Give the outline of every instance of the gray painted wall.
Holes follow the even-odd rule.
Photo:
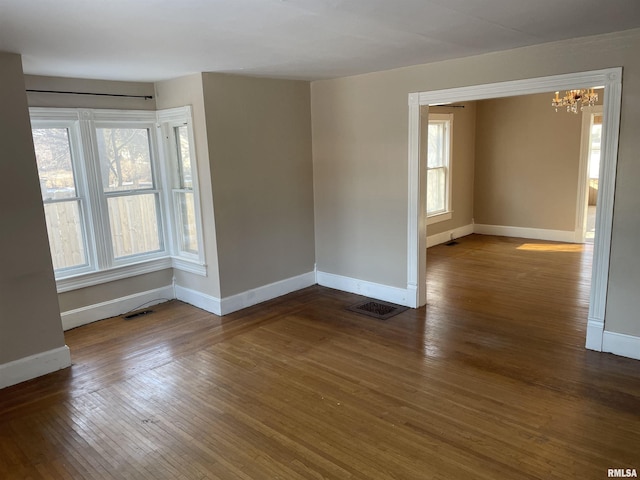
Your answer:
[[[49,251],[43,205],[40,191],[20,56],[0,52],[0,144],[2,148],[0,157],[0,365],[9,362],[64,346],[64,340],[59,312],[52,264]]]
[[[28,90],[51,90],[55,91],[116,94],[136,96],[154,96],[154,83],[98,80],[56,77],[25,75],[25,85]],[[150,99],[123,97],[65,94],[39,93],[28,93],[28,102],[31,107],[82,108],[105,109],[155,110],[156,106],[155,98]]]
[[[476,159],[474,207],[475,222],[480,224],[575,231],[577,191],[580,160],[581,125],[582,115],[562,111],[556,112],[550,105],[554,93],[547,93],[489,100],[477,102]]]
[[[203,73],[203,81],[211,176],[214,199],[221,292],[222,298],[312,271],[314,266],[313,181],[312,177],[310,111],[310,87],[308,82],[245,77],[211,73]]]
[[[175,270],[176,284],[220,299],[220,284],[217,241],[214,212],[214,204],[211,177],[211,169],[209,153],[202,74],[193,75],[156,83],[155,88],[158,109],[176,108],[188,105],[192,107],[194,141],[195,145],[204,243],[205,261],[207,265],[207,276],[205,277],[187,272]]]

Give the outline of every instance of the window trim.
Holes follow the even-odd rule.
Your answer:
[[[77,190],[76,194],[83,202],[83,225],[87,264],[81,267],[55,271],[55,276],[58,294],[65,292],[171,268],[207,277],[207,267],[205,261],[197,173],[197,163],[190,106],[157,111],[140,111],[70,108],[30,107],[32,128],[68,128]],[[113,192],[109,194],[103,190],[95,128],[119,127],[147,128],[154,181],[154,188],[137,191]],[[176,122],[188,126],[189,142],[191,152],[193,188],[197,227],[198,255],[179,252],[175,240],[177,227],[174,222],[173,191],[169,182],[168,162],[170,154],[163,139],[161,122],[169,123]],[[109,197],[152,193],[156,195],[161,250],[118,258],[113,255],[110,232],[107,201]]]
[[[170,256],[142,261],[122,266],[116,266],[101,270],[97,270],[86,273],[79,273],[74,275],[56,279],[57,292],[61,293],[124,279],[136,276],[172,268],[173,264]]]
[[[170,239],[174,262],[179,269],[202,275],[203,269],[206,265],[205,259],[203,229],[198,175],[197,170],[197,159],[193,129],[191,106],[176,107],[157,111],[158,126],[163,147],[161,151],[165,157],[162,164],[168,171],[164,177],[165,183],[166,200],[170,205],[168,211],[170,215],[171,231]],[[196,232],[198,247],[198,254],[182,250],[175,201],[175,192],[193,192],[196,224]],[[174,128],[187,125],[188,138],[191,160],[192,189],[174,188],[174,185],[179,185],[179,180],[177,170],[178,163]]]
[[[96,162],[90,162],[95,169],[95,193],[99,203],[100,217],[95,221],[102,223],[101,228],[105,234],[100,238],[104,240],[104,245],[99,245],[103,253],[107,254],[100,271],[133,264],[143,261],[166,257],[171,255],[167,231],[170,227],[165,220],[167,206],[163,200],[164,192],[164,187],[162,166],[163,160],[159,153],[156,125],[156,116],[154,111],[94,110],[90,111],[92,120],[91,128],[92,132],[92,157]],[[148,133],[149,151],[154,188],[136,190],[105,192],[100,166],[100,158],[96,133],[99,128],[146,128]],[[156,198],[156,214],[159,233],[159,250],[120,257],[115,256],[112,243],[108,202],[109,198],[139,195],[154,194]]]
[[[425,171],[438,169],[445,168],[445,210],[434,212],[429,215],[427,205],[425,205],[426,224],[430,225],[451,219],[453,214],[452,205],[452,169],[453,157],[452,153],[453,147],[453,128],[454,114],[428,113],[428,123],[434,122],[443,123],[445,127],[445,131],[444,135],[446,140],[445,147],[445,151],[446,165],[439,167],[428,168],[428,158]],[[428,152],[428,144],[426,147]]]
[[[79,201],[82,221],[82,231],[86,263],[82,265],[60,269],[56,272],[56,279],[69,277],[82,274],[89,274],[96,271],[96,245],[92,219],[92,207],[88,185],[86,164],[82,159],[84,155],[84,146],[82,140],[80,118],[79,112],[73,109],[54,109],[44,108],[30,108],[31,122],[31,129],[60,128],[67,129],[69,137],[69,144],[76,191],[75,200]],[[43,206],[52,202],[43,199]],[[37,118],[33,118],[33,114],[37,114]]]
[[[441,212],[432,214],[427,216],[426,225],[430,225],[444,221],[450,220],[452,217],[452,211],[448,211],[444,212]]]

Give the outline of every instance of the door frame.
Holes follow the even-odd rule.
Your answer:
[[[453,102],[482,100],[581,88],[604,87],[603,100],[603,123],[600,172],[592,271],[592,276],[586,342],[586,348],[601,351],[604,330],[610,254],[621,103],[622,81],[622,67],[599,70],[439,90],[410,93],[408,97],[409,106],[408,165],[408,229],[407,286],[409,306],[418,307],[426,305],[426,216],[425,211],[426,163],[420,154],[420,107]]]

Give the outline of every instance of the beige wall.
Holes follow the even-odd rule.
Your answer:
[[[415,85],[410,90],[396,71],[325,81],[311,82],[311,95],[316,253],[317,271],[345,276],[402,288],[407,288],[407,194],[408,92],[420,89]]]
[[[155,87],[156,95],[156,102],[158,109],[176,108],[188,105],[192,106],[193,130],[196,153],[196,158],[203,230],[205,261],[207,265],[207,277],[177,270],[175,272],[176,284],[220,299],[220,283],[218,261],[217,240],[216,236],[209,153],[202,74],[195,74],[189,76],[156,83]]]
[[[481,101],[477,103],[477,123],[474,210],[475,222],[479,224],[575,231],[577,191],[580,161],[581,115],[562,111],[556,112],[550,105],[553,92]]]
[[[172,285],[173,275],[173,269],[165,269],[159,271],[131,277],[120,280],[74,290],[57,294],[61,312],[67,312],[76,309],[114,300],[137,293],[153,290]],[[157,299],[161,299],[160,294]]]
[[[0,52],[0,144],[2,148],[0,157],[0,365],[9,362],[64,346],[64,340],[58,306],[53,270],[49,250],[41,194],[39,186],[20,56]]]
[[[428,109],[429,113],[454,114],[453,127],[451,171],[451,197],[452,219],[429,225],[427,229],[427,235],[433,235],[472,224],[474,212],[474,175],[476,151],[476,102],[461,102],[455,104],[465,108],[432,107]]]
[[[154,96],[154,83],[95,80],[25,75],[26,90],[35,90],[72,91],[76,92],[144,96]],[[67,108],[119,109],[142,110],[155,110],[156,106],[155,98],[145,99],[126,97],[41,93],[27,93],[29,106]]]
[[[205,108],[214,202],[221,289],[221,296],[225,297],[295,276],[313,271],[314,265],[313,194],[310,118],[310,88],[308,82],[254,78],[208,73],[204,73],[203,78]]]
[[[640,197],[637,186],[640,181],[640,137],[637,132],[640,117],[640,29],[621,33],[578,39],[340,79],[313,82],[311,86],[315,207],[316,213],[316,255],[319,270],[403,288],[407,287],[407,223],[408,93],[473,85],[622,66],[624,67],[619,154],[605,330],[640,336],[640,297],[636,294],[640,281],[640,257],[637,253],[637,239],[640,234]]]

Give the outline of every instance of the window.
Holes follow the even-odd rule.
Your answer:
[[[90,255],[86,231],[86,194],[83,187],[82,175],[77,168],[76,159],[80,154],[78,148],[79,133],[76,121],[52,118],[48,120],[35,123],[33,130],[33,137],[50,247],[54,269],[59,272],[87,270],[90,266]]]
[[[167,154],[169,178],[170,201],[174,227],[172,241],[175,246],[175,256],[179,264],[181,259],[194,261],[198,264],[203,264],[203,258],[201,246],[203,243],[197,187],[197,172],[194,166],[194,146],[191,124],[191,114],[186,114],[183,108],[164,110],[158,116],[164,141],[164,149]]]
[[[157,132],[161,127],[156,112],[31,108],[33,135],[52,258],[59,292],[173,266],[173,257],[198,263],[191,271],[204,275],[197,194],[194,188],[190,112],[189,108],[175,109],[174,117],[179,117],[175,143],[180,149],[173,152],[163,152],[166,143],[159,141]],[[160,163],[161,157],[166,163],[180,165],[177,185],[169,189],[163,173],[171,169]]]
[[[138,127],[119,127],[115,126],[99,126],[95,129],[100,173],[102,184],[101,192],[107,204],[108,229],[110,233],[110,245],[115,264],[122,258],[164,251],[163,245],[159,200],[160,191],[156,187],[150,140],[150,128]]]
[[[427,223],[445,220],[451,218],[451,197],[450,193],[451,175],[451,146],[453,114],[430,114],[428,127],[427,178],[427,216],[431,220]]]

